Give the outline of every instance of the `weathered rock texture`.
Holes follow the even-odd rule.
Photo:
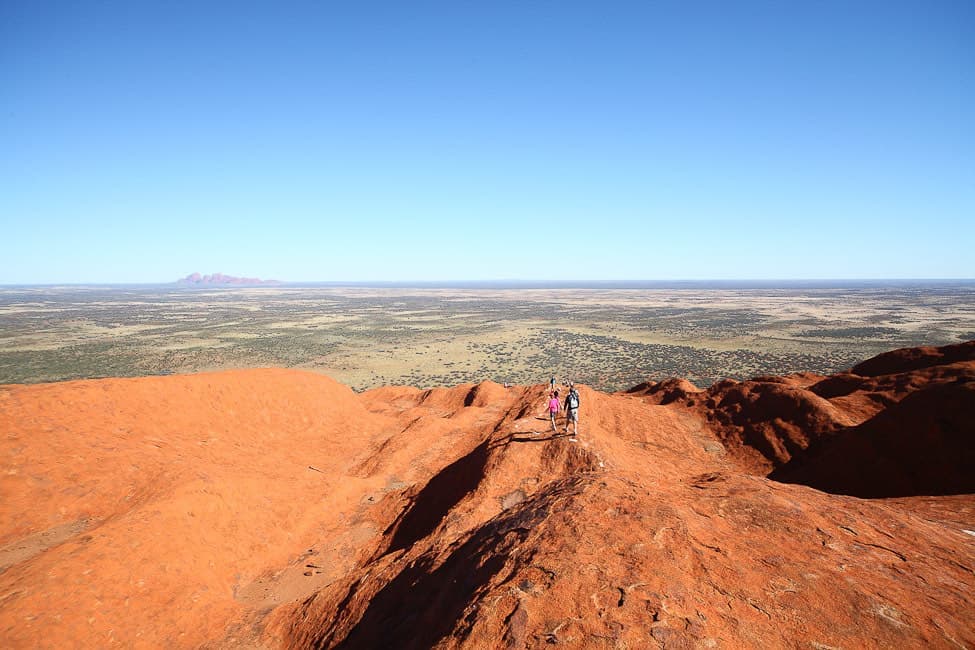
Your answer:
[[[0,643],[3,647],[528,648],[558,645],[583,648],[975,647],[975,534],[972,439],[975,416],[975,342],[950,348],[893,352],[829,378],[804,375],[717,384],[705,392],[677,380],[643,386],[629,394],[606,395],[582,388],[582,424],[578,443],[545,431],[545,386],[503,388],[489,382],[427,391],[391,386],[358,395],[324,376],[289,370],[252,370],[181,376],[0,387]]]

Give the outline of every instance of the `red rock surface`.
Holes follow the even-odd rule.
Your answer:
[[[624,394],[647,397],[649,403],[660,404],[668,404],[680,400],[685,400],[691,396],[701,392],[696,386],[687,380],[676,378],[669,378],[659,382],[644,382],[624,392]]]
[[[759,377],[745,382],[723,381],[698,394],[679,390],[663,402],[680,404],[702,417],[740,466],[751,473],[766,474],[774,470],[776,477],[809,484],[816,472],[811,467],[798,473],[798,467],[813,462],[806,457],[823,455],[828,447],[833,451],[821,469],[834,473],[844,464],[849,475],[858,473],[857,465],[890,455],[881,448],[897,445],[904,460],[898,473],[913,463],[907,456],[941,454],[943,460],[971,446],[973,416],[966,388],[942,389],[945,384],[974,385],[975,379],[975,341],[952,346],[894,350],[864,362],[847,371],[826,378],[807,373],[778,377]],[[863,472],[863,484],[873,484],[872,490],[847,492],[861,496],[891,496],[896,492],[939,494],[960,490],[975,491],[975,483],[965,478],[967,487],[948,487],[957,483],[954,472],[937,479],[940,463],[932,463],[927,475],[944,486],[932,485],[926,493],[923,480],[913,482],[918,488],[885,489],[879,486],[892,480],[886,473]],[[911,394],[934,391],[942,395],[946,389],[957,398],[913,396],[909,403],[918,405],[883,413]],[[918,433],[934,437],[936,429],[943,429],[944,436],[915,444]],[[974,468],[968,451],[957,460],[963,465]],[[815,485],[834,492],[852,488],[831,487],[820,481]],[[662,403],[645,389],[636,394],[649,395],[648,402]],[[869,451],[858,442],[869,439],[876,442]],[[900,427],[898,418],[909,417],[911,425]],[[847,452],[836,451],[839,445],[849,448]],[[854,447],[861,449],[858,456],[851,455]]]
[[[805,375],[723,383],[702,392],[673,381],[661,389],[608,396],[583,387],[579,442],[545,432],[545,385],[505,388],[489,382],[430,391],[390,386],[358,395],[320,374],[276,369],[0,387],[0,572],[0,641],[5,648],[64,647],[288,647],[511,648],[560,646],[589,648],[968,647],[975,645],[975,535],[975,502],[964,476],[971,476],[972,360],[935,352],[924,366],[880,365],[893,373],[822,378]],[[768,470],[800,472],[783,478],[841,492],[845,481],[900,486],[898,499],[864,499],[766,479]],[[938,469],[952,487],[944,497],[925,493]]]
[[[890,375],[909,371],[972,361],[975,356],[975,340],[964,343],[936,348],[932,347],[904,348],[884,353],[858,364],[850,371],[854,374],[869,377],[875,377],[881,375]]]

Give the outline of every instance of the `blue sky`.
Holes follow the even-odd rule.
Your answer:
[[[358,2],[354,3],[146,2],[8,2],[0,5],[0,283],[167,282],[196,270],[299,281],[572,279],[975,278],[975,2]]]

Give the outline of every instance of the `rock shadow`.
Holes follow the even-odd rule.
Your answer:
[[[767,478],[786,483],[803,484],[826,492],[869,498],[927,496],[975,493],[975,447],[972,443],[975,429],[975,382],[960,380],[955,383],[936,385],[917,391],[860,425],[816,441],[806,452],[769,474]]]
[[[542,494],[537,498],[519,505],[478,529],[440,564],[432,555],[424,556],[408,566],[373,596],[363,614],[345,635],[333,628],[312,645],[316,648],[381,648],[410,650],[433,647],[451,633],[462,640],[467,634],[476,614],[466,612],[482,590],[488,588],[495,576],[503,571],[514,551],[534,528],[547,517],[549,494]]]
[[[434,531],[451,509],[455,506],[468,494],[475,490],[483,479],[488,458],[490,440],[485,440],[472,451],[449,465],[431,479],[412,500],[409,506],[387,529],[384,534],[390,537],[390,542],[384,553],[392,552],[408,548]]]

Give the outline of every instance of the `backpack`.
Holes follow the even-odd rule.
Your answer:
[[[578,393],[573,389],[569,394],[567,399],[568,403],[570,409],[577,409],[579,406],[579,397]]]

